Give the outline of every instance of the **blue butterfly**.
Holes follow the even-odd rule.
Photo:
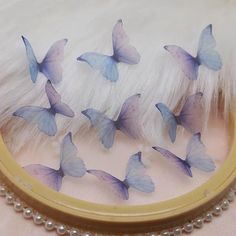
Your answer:
[[[200,65],[203,65],[212,70],[217,71],[221,69],[222,65],[221,57],[220,56],[218,52],[214,50],[216,43],[214,38],[212,34],[212,25],[210,24],[202,31],[199,42],[197,55],[198,56],[194,57],[180,47],[175,45],[168,45],[164,47],[166,50],[170,52],[180,66],[185,75],[191,80],[197,80],[198,76],[198,70]]]
[[[35,106],[25,106],[20,108],[12,114],[14,115],[12,116],[17,116],[22,118],[29,122],[36,123],[39,129],[39,130],[50,136],[54,136],[55,135],[57,131],[57,127],[55,119],[55,116],[57,113],[68,117],[74,117],[75,114],[67,104],[61,102],[61,97],[54,88],[49,80],[48,80],[45,86],[45,90],[50,104],[50,108],[46,108]]]
[[[59,169],[55,169],[39,164],[33,164],[23,167],[26,172],[48,186],[49,187],[57,191],[61,190],[62,180],[64,176],[81,177],[85,175],[86,174],[86,170],[85,165],[82,159],[78,157],[78,152],[76,146],[73,144],[72,139],[72,134],[68,133],[64,138],[61,145],[60,161],[60,165]]]
[[[117,81],[119,77],[119,75],[117,67],[117,63],[121,62],[133,65],[139,63],[140,59],[140,56],[136,49],[133,46],[129,45],[129,40],[123,28],[123,24],[122,20],[118,20],[116,24],[113,29],[112,35],[113,49],[113,55],[109,56],[97,53],[91,52],[85,53],[78,57],[77,60],[86,62],[92,67],[95,69],[100,71],[105,78],[113,82]]]
[[[149,193],[154,192],[155,190],[155,186],[151,179],[148,175],[145,174],[145,167],[141,159],[141,152],[139,152],[131,156],[128,162],[126,170],[126,175],[125,180],[122,181],[108,173],[104,171],[98,170],[87,170],[88,173],[91,174],[95,176],[100,180],[108,185],[120,198],[124,200],[128,200],[129,199],[129,195],[128,190],[130,187],[134,188],[142,192]]]
[[[215,170],[215,165],[213,161],[210,157],[205,154],[205,147],[201,141],[201,133],[196,133],[198,134],[194,134],[188,143],[187,148],[186,159],[184,160],[167,150],[158,146],[152,148],[162,154],[165,158],[172,162],[185,174],[191,177],[193,177],[191,169],[191,167],[193,167],[206,172],[211,172]]]
[[[28,60],[30,73],[32,82],[35,83],[39,72],[43,73],[53,84],[58,83],[62,80],[62,73],[61,62],[63,61],[64,57],[64,47],[66,44],[68,40],[66,39],[61,40],[54,43],[49,50],[41,63],[38,63],[34,53],[32,47],[29,42],[26,38],[22,36],[23,41],[25,45],[27,57]]]
[[[98,129],[99,137],[104,147],[108,149],[112,147],[114,140],[116,129],[121,131],[130,137],[136,139],[140,137],[140,128],[141,130],[139,119],[139,112],[138,105],[140,94],[136,94],[128,98],[124,103],[121,109],[120,113],[116,121],[110,119],[105,115],[103,113],[96,110],[92,108],[87,109],[81,112],[87,117],[88,117],[92,125]]]

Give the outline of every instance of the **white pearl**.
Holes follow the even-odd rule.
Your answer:
[[[60,235],[64,235],[67,231],[65,226],[63,225],[59,225],[57,228],[57,233]]]
[[[230,202],[233,202],[235,197],[235,193],[232,191],[230,191],[227,196],[227,200]]]
[[[9,204],[9,205],[14,203],[14,199],[12,195],[8,194],[7,194],[5,198],[7,204]]]
[[[82,236],[92,236],[92,234],[87,232],[85,232],[85,234],[84,232]]]
[[[23,210],[23,206],[22,203],[18,202],[15,202],[14,205],[14,210],[17,212],[21,212]]]
[[[169,231],[165,231],[161,233],[161,236],[170,236],[170,232]]]
[[[217,216],[221,215],[222,211],[222,210],[220,206],[215,206],[213,210],[213,213],[216,217]]]
[[[179,226],[177,229],[176,227],[173,231],[173,235],[176,236],[182,236],[182,230]]]
[[[37,214],[33,216],[33,220],[36,225],[39,225],[43,223],[43,217],[39,214]]]
[[[28,208],[24,209],[24,210],[23,214],[24,218],[29,219],[31,218],[33,214],[32,209]]]
[[[51,220],[47,220],[45,223],[45,229],[49,231],[54,229],[55,223]]]
[[[6,195],[6,190],[4,186],[0,186],[0,196],[5,197]]]
[[[71,229],[70,232],[70,236],[79,236],[79,231],[76,229]]]
[[[184,231],[188,233],[191,233],[192,232],[194,228],[193,229],[193,224],[191,223],[186,223],[184,226]]]
[[[226,199],[224,199],[221,204],[221,208],[224,210],[227,210],[229,207],[229,201]]]
[[[194,223],[194,226],[197,228],[202,228],[203,226],[203,221],[200,217],[199,219],[196,219]]]
[[[204,218],[206,222],[211,222],[213,218],[213,216],[211,212],[208,212],[205,216],[205,218]]]

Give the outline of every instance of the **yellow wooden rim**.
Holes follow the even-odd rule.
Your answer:
[[[217,171],[211,179],[198,188],[184,195],[170,200],[152,204],[135,206],[114,206],[92,203],[80,200],[55,192],[31,177],[16,163],[7,149],[1,137],[0,138],[0,177],[12,192],[31,207],[42,214],[66,225],[96,232],[117,234],[122,233],[136,233],[156,231],[176,226],[181,225],[187,221],[193,219],[211,208],[220,201],[232,185],[236,177],[236,143],[235,136],[236,132],[234,123],[236,119],[232,122],[232,143],[229,155],[222,167]]]

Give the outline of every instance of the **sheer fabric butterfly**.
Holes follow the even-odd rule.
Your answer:
[[[201,141],[201,133],[196,133],[198,134],[194,134],[188,143],[187,148],[186,155],[186,159],[184,160],[167,150],[158,146],[152,148],[162,154],[165,158],[172,162],[185,174],[191,177],[193,177],[191,169],[193,167],[205,172],[211,172],[215,170],[215,165],[212,159],[212,158],[205,154],[205,147]]]
[[[121,109],[120,113],[118,117],[115,121],[109,118],[101,112],[98,111],[92,108],[87,109],[81,112],[87,117],[88,117],[91,123],[98,131],[100,139],[105,148],[109,149],[113,146],[116,129],[121,131],[128,136],[135,139],[139,138],[141,134],[141,127],[139,119],[139,112],[138,105],[140,94],[136,94],[128,98],[124,103]]]
[[[124,180],[123,181],[102,170],[88,170],[87,172],[95,176],[101,181],[108,185],[114,193],[122,199],[124,200],[128,200],[129,198],[129,194],[128,189],[131,187],[136,189],[142,192],[149,193],[154,192],[155,188],[154,184],[149,176],[145,174],[145,167],[141,159],[141,152],[139,152],[130,157],[130,158],[127,165],[126,172],[126,176]]]
[[[116,24],[113,29],[112,35],[113,51],[113,55],[109,56],[93,52],[89,52],[82,54],[79,58],[78,56],[77,60],[86,62],[92,67],[95,69],[100,71],[105,78],[113,82],[117,81],[119,77],[119,73],[117,67],[117,63],[121,62],[132,65],[135,64],[139,63],[140,59],[140,56],[136,49],[133,46],[129,45],[129,40],[123,28],[123,24],[122,20],[118,20]]]
[[[45,90],[50,104],[50,108],[45,108],[37,106],[25,106],[20,108],[12,114],[15,116],[21,117],[27,121],[38,125],[39,130],[50,136],[54,136],[55,135],[57,131],[57,127],[55,117],[56,114],[60,114],[69,117],[74,117],[75,114],[67,104],[61,102],[61,97],[57,92],[52,85],[50,81],[47,81],[46,85],[45,86]]]
[[[216,42],[212,34],[212,25],[210,24],[204,29],[203,30],[200,36],[198,47],[197,56],[195,57],[191,55],[183,49],[181,47],[174,45],[168,45],[164,47],[166,50],[170,52],[180,66],[185,75],[191,80],[197,80],[199,67],[201,65],[203,65],[212,70],[217,71],[221,69],[222,65],[221,57],[220,56],[218,52],[214,49],[216,45]]]
[[[27,57],[28,60],[30,73],[32,82],[35,83],[39,72],[43,73],[46,77],[49,80],[54,84],[59,83],[62,79],[62,71],[61,62],[63,61],[64,57],[64,47],[66,44],[68,40],[66,39],[61,40],[54,43],[48,51],[45,57],[42,61],[41,63],[38,63],[31,45],[28,40],[24,37],[22,36],[23,41],[25,45]]]
[[[23,167],[25,171],[29,173],[29,174],[56,191],[60,191],[62,184],[62,180],[64,176],[81,177],[85,175],[86,174],[86,170],[85,165],[82,159],[78,157],[77,149],[75,145],[74,145],[72,141],[72,137],[71,133],[68,133],[64,138],[61,145],[60,160],[60,165],[59,169],[55,169],[39,164],[33,164]]]
[[[203,93],[199,92],[193,95],[192,95],[187,98],[185,103],[180,112],[179,115],[174,115],[165,104],[161,103],[156,104],[157,109],[160,111],[164,121],[166,123],[168,130],[169,136],[172,142],[174,142],[176,138],[176,133],[177,125],[181,125],[182,126],[191,133],[197,133],[201,131],[202,130],[203,118],[203,112],[202,99]]]

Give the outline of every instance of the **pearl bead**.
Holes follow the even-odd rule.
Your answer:
[[[179,228],[175,228],[173,231],[173,235],[176,236],[182,236],[182,229],[178,227]]]
[[[229,201],[226,199],[224,199],[221,204],[221,208],[224,210],[227,210],[229,207]]]
[[[232,191],[230,191],[227,196],[227,200],[230,202],[233,202],[235,197],[235,193]]]
[[[165,231],[161,233],[161,236],[170,236],[170,232],[169,231]]]
[[[92,236],[92,234],[87,232],[85,232],[85,234],[84,232],[82,236]]]
[[[193,229],[193,224],[191,223],[186,223],[184,226],[184,231],[188,233],[191,233],[192,232],[194,228]]]
[[[15,202],[14,205],[14,210],[17,212],[21,212],[23,210],[23,206],[22,203],[18,202]]]
[[[12,195],[7,194],[5,198],[7,204],[9,204],[9,205],[14,203],[14,199]]]
[[[202,228],[203,226],[203,221],[200,217],[199,219],[196,219],[194,223],[194,226],[197,228]]]
[[[207,222],[211,222],[213,218],[213,216],[211,212],[208,212],[205,216],[205,221]]]
[[[76,229],[71,229],[70,232],[70,236],[79,236],[79,231]]]
[[[6,190],[4,186],[0,186],[0,196],[5,197],[6,195]]]
[[[213,210],[213,213],[216,217],[217,216],[221,215],[222,211],[222,210],[220,206],[215,206]]]
[[[34,214],[33,220],[36,225],[39,225],[43,223],[43,218],[40,214],[36,214],[35,216]]]
[[[60,235],[64,235],[67,231],[65,226],[63,225],[59,225],[57,228],[57,233]]]
[[[45,229],[49,231],[54,229],[55,223],[51,220],[47,220],[45,223]]]
[[[26,210],[25,208],[23,214],[24,218],[29,219],[32,217],[33,213],[31,209],[30,208],[26,208]]]

